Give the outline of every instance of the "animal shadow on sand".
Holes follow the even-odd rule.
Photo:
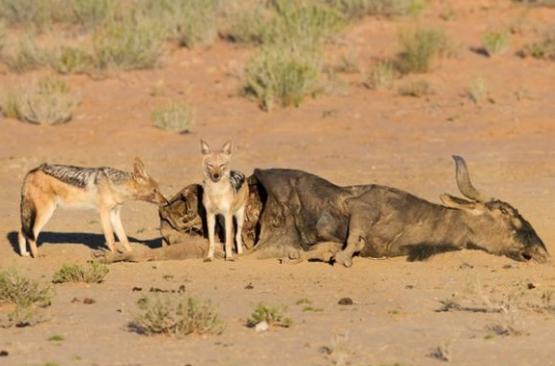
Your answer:
[[[430,244],[424,243],[406,247],[407,257],[407,261],[411,262],[416,261],[424,261],[435,255],[448,252],[454,251],[458,251],[461,249],[451,244]]]
[[[38,247],[45,243],[54,244],[80,244],[85,245],[94,250],[107,250],[104,235],[100,234],[88,233],[43,232],[42,232],[40,232]],[[142,244],[152,249],[160,247],[162,243],[162,238],[158,237],[153,239],[146,240],[142,240],[132,237],[128,237],[129,241]],[[18,234],[16,231],[11,231],[6,236],[12,247],[15,253],[19,253]]]

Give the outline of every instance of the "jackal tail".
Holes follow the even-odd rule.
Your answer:
[[[36,217],[36,208],[33,202],[29,199],[22,193],[20,207],[21,228],[20,233],[25,239],[35,240],[33,228],[34,228]]]

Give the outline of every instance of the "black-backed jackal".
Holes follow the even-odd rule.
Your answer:
[[[20,255],[29,256],[26,246],[28,242],[33,257],[37,257],[37,239],[41,230],[51,217],[57,207],[92,209],[97,209],[100,215],[102,227],[108,248],[114,251],[114,231],[125,250],[132,251],[121,222],[120,214],[122,205],[125,201],[133,199],[159,204],[166,202],[164,196],[160,193],[158,183],[148,175],[141,160],[136,157],[133,173],[123,171],[107,167],[93,168],[87,168],[65,165],[44,164],[28,172],[24,179],[21,194],[21,228],[18,236]]]
[[[225,256],[227,260],[232,259],[233,229],[233,216],[237,222],[235,237],[237,248],[237,254],[242,254],[242,230],[249,191],[244,174],[230,170],[231,152],[232,144],[230,140],[224,144],[221,150],[212,151],[207,143],[201,140],[203,180],[203,204],[206,210],[209,242],[209,249],[206,260],[212,260],[214,256],[215,244],[215,233],[216,215],[220,214],[224,216],[225,226]]]

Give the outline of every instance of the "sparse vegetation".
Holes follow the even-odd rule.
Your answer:
[[[48,338],[48,341],[55,342],[60,342],[64,340],[65,338],[61,335],[53,335]]]
[[[481,39],[482,45],[487,55],[491,57],[502,52],[507,48],[509,39],[509,34],[506,32],[489,31],[484,33]]]
[[[426,29],[418,29],[416,30],[406,30],[400,33],[401,51],[396,61],[396,66],[399,71],[404,74],[411,73],[422,73],[427,72],[430,68],[433,58],[446,52],[448,47],[448,40],[445,34],[442,30]]]
[[[370,89],[376,90],[380,90],[390,88],[395,78],[396,71],[394,66],[392,62],[386,61],[379,61],[369,74],[367,79],[364,85]]]
[[[163,52],[165,34],[162,25],[153,20],[137,17],[128,16],[123,21],[111,21],[104,26],[96,30],[93,36],[93,56],[95,67],[100,70],[113,69],[121,69],[125,70],[140,69],[146,69],[156,67]]]
[[[53,52],[49,62],[52,68],[58,72],[63,74],[82,73],[89,71],[93,67],[94,61],[92,56],[86,51],[82,49],[74,47],[66,47],[64,46]]]
[[[350,19],[357,19],[369,15],[393,16],[402,15],[412,15],[417,13],[423,9],[424,2],[420,0],[323,0],[329,5],[341,11],[344,15]]]
[[[33,82],[26,86],[9,90],[5,94],[0,101],[3,113],[7,116],[16,118],[26,122],[41,124],[56,124],[68,122],[72,117],[73,111],[79,102],[80,98],[71,92],[67,84],[63,80],[51,77],[46,77]]]
[[[438,360],[446,362],[450,362],[451,360],[451,347],[449,342],[440,345],[432,349],[429,354],[429,357],[434,358]]]
[[[223,331],[225,324],[220,320],[216,311],[210,303],[201,301],[182,295],[165,295],[167,296],[145,297],[138,300],[137,304],[142,313],[136,317],[129,325],[130,329],[139,333],[147,335],[163,334],[173,336],[180,337],[192,334],[219,334]]]
[[[524,57],[531,57],[548,60],[555,61],[555,32],[552,32],[545,35],[542,40],[529,44],[524,47],[518,52],[519,56]]]
[[[30,34],[25,34],[19,39],[17,43],[13,44],[8,48],[8,47],[1,53],[2,61],[8,66],[10,70],[18,73],[34,69],[44,65],[46,61],[46,56],[43,50],[39,48],[39,47],[35,41],[34,35]]]
[[[423,80],[413,80],[403,85],[399,89],[399,95],[403,96],[407,96],[419,98],[425,96],[430,95],[433,93],[432,89],[430,85],[427,81]]]
[[[86,29],[93,29],[99,25],[114,17],[118,11],[121,2],[117,0],[71,0],[71,6],[72,14],[74,17],[74,22],[82,25]]]
[[[258,324],[262,322],[266,322],[270,327],[274,326],[283,327],[290,327],[292,324],[292,320],[285,316],[285,307],[278,307],[260,303],[253,312],[247,320],[247,327],[254,327]]]
[[[269,8],[261,3],[255,3],[250,5],[245,4],[230,11],[226,18],[226,25],[221,33],[222,37],[233,42],[244,43],[262,44],[266,37],[265,35],[268,23],[271,21],[274,14]]]
[[[271,110],[277,102],[280,106],[299,106],[304,99],[306,95],[315,95],[319,88],[319,82],[322,64],[319,51],[309,50],[284,44],[279,45],[265,46],[249,63],[246,70],[246,80],[244,88],[245,93],[255,99],[264,110]]]
[[[152,117],[155,126],[161,129],[181,133],[188,132],[190,131],[194,121],[194,114],[191,106],[184,104],[173,103],[156,109],[152,112]]]
[[[61,283],[72,282],[99,283],[103,282],[106,275],[108,274],[109,270],[107,266],[96,262],[92,262],[85,268],[77,264],[66,264],[53,275],[52,282],[57,284]]]
[[[31,326],[44,320],[44,319],[39,309],[50,306],[52,295],[52,288],[42,285],[36,281],[27,278],[13,270],[0,272],[0,304],[5,303],[9,304],[13,306],[13,310],[6,314],[0,313],[0,327],[7,327],[16,326],[18,327]]]
[[[483,100],[483,99],[487,94],[487,86],[485,80],[482,78],[476,78],[470,82],[467,92],[468,97],[475,103],[478,103]]]
[[[331,346],[327,346],[321,347],[320,352],[324,353],[331,363],[336,366],[345,366],[350,364],[349,359],[352,353],[351,346],[350,348],[348,334],[343,334],[334,336]]]

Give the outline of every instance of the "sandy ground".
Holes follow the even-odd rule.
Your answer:
[[[83,263],[90,258],[90,250],[104,245],[96,212],[57,211],[42,235],[39,259],[20,258],[13,247],[18,217],[20,183],[26,171],[45,161],[88,166],[106,165],[129,170],[134,156],[142,156],[151,174],[157,178],[167,196],[201,178],[199,138],[218,144],[231,137],[235,143],[233,166],[249,174],[255,167],[287,167],[308,170],[339,184],[376,183],[395,186],[436,202],[442,192],[457,193],[451,153],[466,157],[475,185],[486,193],[512,203],[533,224],[551,252],[555,251],[554,205],[555,199],[555,62],[518,58],[513,54],[523,43],[536,39],[555,19],[555,9],[517,7],[508,1],[434,2],[419,19],[367,19],[346,29],[343,39],[330,47],[332,55],[353,54],[362,71],[354,74],[339,74],[340,83],[329,93],[295,108],[265,112],[239,95],[240,71],[253,49],[218,42],[206,50],[177,50],[166,55],[164,67],[153,71],[125,73],[99,81],[80,75],[66,78],[83,99],[72,123],[55,127],[35,126],[7,119],[1,121],[0,146],[0,237],[0,268],[19,268],[26,274],[46,282],[63,263]],[[438,255],[425,262],[407,262],[405,258],[378,260],[357,258],[350,269],[320,263],[284,264],[246,259],[231,263],[220,261],[208,264],[195,260],[112,265],[103,285],[70,284],[56,285],[48,322],[27,328],[0,329],[0,349],[10,353],[0,359],[0,365],[40,365],[50,361],[63,365],[326,365],[347,363],[354,365],[430,365],[443,363],[429,356],[433,348],[447,344],[452,365],[555,365],[555,346],[552,341],[554,313],[534,311],[542,296],[555,291],[555,264],[518,263],[472,250]],[[457,49],[456,56],[441,60],[430,73],[415,77],[430,82],[435,94],[422,98],[400,97],[395,90],[407,80],[397,81],[393,90],[377,92],[363,87],[364,75],[377,57],[395,55],[398,28],[416,23],[443,27]],[[127,324],[138,311],[134,302],[151,287],[175,289],[184,283],[188,295],[213,301],[227,325],[222,335],[179,339],[142,336],[128,331]],[[171,100],[187,100],[196,107],[197,123],[190,135],[177,135],[153,128],[149,117],[152,109]],[[124,207],[123,222],[136,247],[159,242],[156,206],[132,202]],[[258,302],[286,305],[294,326],[258,334],[243,325]],[[489,59],[470,49],[479,46],[480,35],[489,28],[516,26],[508,52]],[[462,303],[495,306],[504,300],[506,313],[438,312],[442,300],[454,298]],[[486,81],[491,101],[474,104],[464,94],[471,81],[479,77]],[[1,85],[34,78],[39,72],[20,75],[0,74]],[[494,335],[488,328],[499,323],[518,331],[508,336]],[[295,302],[306,297],[320,312],[307,312]],[[446,22],[439,16],[451,7],[457,16]],[[336,304],[345,295],[355,300],[351,307]],[[97,301],[89,306],[71,299],[87,297]],[[321,349],[336,344],[336,352],[329,356]],[[47,341],[54,334],[65,337],[61,342]],[[131,292],[134,286],[143,287],[143,292]]]

